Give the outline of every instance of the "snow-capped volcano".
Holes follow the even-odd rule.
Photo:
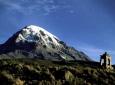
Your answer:
[[[57,46],[59,45],[58,41],[60,40],[55,36],[44,29],[40,27],[33,25],[29,25],[31,26],[28,26],[22,29],[21,33],[19,33],[18,38],[17,36],[16,42],[26,42],[24,41],[29,42],[38,42],[42,40],[46,46],[51,46],[49,45],[53,44]]]
[[[42,59],[57,60],[77,60],[90,61],[90,58],[85,54],[84,53],[77,50],[72,47],[68,46],[65,42],[61,41],[60,39],[44,29],[38,26],[32,25],[28,26],[27,26],[23,28],[19,31],[17,32],[11,37],[2,45],[0,45],[0,58],[38,58]]]

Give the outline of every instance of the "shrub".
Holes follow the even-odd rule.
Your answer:
[[[83,79],[81,78],[76,77],[73,81],[72,83],[74,83],[71,85],[85,85],[85,83]]]
[[[3,85],[12,85],[14,83],[14,79],[12,75],[11,75],[5,71],[4,71],[0,73],[0,84]]]
[[[65,80],[70,81],[72,81],[74,79],[74,75],[69,71],[65,72]]]
[[[23,81],[18,78],[15,80],[15,81],[14,85],[24,85],[24,81]]]

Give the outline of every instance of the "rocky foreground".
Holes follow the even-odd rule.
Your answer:
[[[62,61],[58,62],[45,60],[31,59],[8,59],[6,60],[0,60],[0,85],[114,85],[115,83],[115,70],[106,70],[100,67],[98,62],[83,62],[79,61],[75,62],[68,62]]]

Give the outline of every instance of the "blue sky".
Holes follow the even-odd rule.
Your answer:
[[[99,61],[100,56],[103,52],[107,51],[112,57],[113,61],[112,61],[115,65],[115,37],[114,39],[115,33],[115,1],[113,0],[0,0],[0,43],[3,43],[14,33],[27,25],[31,25],[31,24],[40,26],[44,28],[64,41],[69,45],[75,47],[75,48],[84,52],[88,55],[93,59],[97,61]]]

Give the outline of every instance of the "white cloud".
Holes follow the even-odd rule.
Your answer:
[[[24,14],[30,14],[35,13],[44,14],[48,14],[52,12],[54,12],[59,9],[63,9],[67,10],[71,13],[72,12],[73,13],[70,8],[71,8],[71,6],[68,2],[67,4],[66,1],[62,1],[48,0],[0,0],[0,4],[3,4],[1,5],[6,6],[4,7],[10,11],[19,12],[20,12]]]

